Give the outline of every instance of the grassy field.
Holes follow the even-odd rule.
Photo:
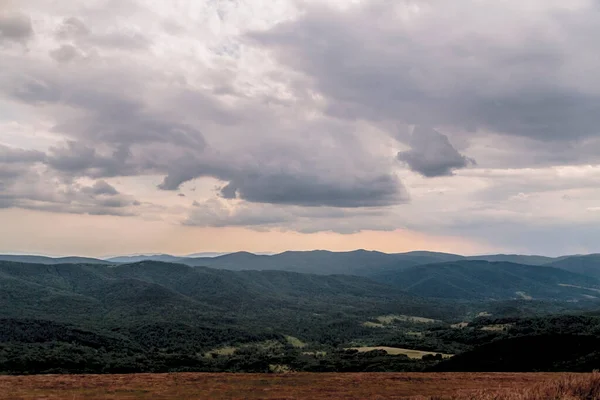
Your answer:
[[[422,317],[405,315],[398,315],[395,314],[391,315],[385,315],[376,317],[375,320],[378,322],[368,321],[364,322],[362,325],[366,327],[375,328],[383,328],[392,325],[397,322],[406,322],[422,324],[427,324],[434,323],[439,321],[432,319]]]
[[[299,339],[295,337],[291,336],[285,336],[286,339],[288,343],[297,348],[302,348],[306,346],[306,343],[303,342]]]
[[[380,316],[376,318],[381,324],[390,324],[396,321],[408,322],[419,323],[432,323],[439,322],[433,319],[416,316],[402,315],[398,315],[392,314],[394,315],[388,315]]]
[[[397,355],[404,354],[413,359],[421,359],[425,355],[434,355],[438,353],[432,352],[415,350],[402,348],[381,346],[375,347],[357,347],[351,348],[357,350],[360,352],[366,352],[374,350],[385,350],[388,354],[393,355]],[[441,354],[444,358],[453,356],[450,354]]]
[[[596,374],[581,375],[538,373],[435,373],[430,374],[408,373],[349,373],[343,374],[329,373],[317,374],[301,373],[279,374],[229,374],[180,373],[174,374],[86,375],[0,376],[0,400],[84,400],[125,400],[148,399],[163,400],[210,399],[377,399],[468,400],[542,400],[551,398],[557,400],[597,399],[600,394],[600,376]]]
[[[486,331],[503,331],[508,329],[512,327],[514,325],[512,324],[495,324],[491,325],[488,325],[481,328],[481,330]]]

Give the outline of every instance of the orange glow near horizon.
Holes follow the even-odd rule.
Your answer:
[[[201,252],[232,252],[239,251],[262,252],[282,252],[288,250],[310,250],[319,249],[335,251],[347,251],[359,249],[374,250],[391,253],[418,250],[440,251],[461,254],[475,254],[494,250],[486,245],[451,236],[434,236],[407,230],[383,231],[364,231],[352,234],[342,234],[330,232],[322,232],[306,234],[290,231],[258,231],[245,228],[207,228],[183,226],[162,221],[149,221],[136,218],[124,217],[59,214],[13,209],[0,211],[0,219],[4,222],[0,227],[0,253],[25,253],[57,256],[76,255],[98,257],[138,253],[165,253],[179,255]]]

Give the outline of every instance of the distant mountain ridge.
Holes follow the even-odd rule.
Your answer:
[[[549,266],[600,279],[600,254],[563,256],[555,258],[535,255],[499,254],[468,256],[446,253],[423,251],[414,251],[403,253],[385,253],[376,251],[358,250],[343,252],[335,252],[324,250],[314,250],[312,251],[288,251],[276,254],[256,254],[244,251],[224,254],[209,253],[203,257],[177,256],[166,254],[145,254],[113,257],[105,259],[82,257],[66,257],[56,258],[40,256],[18,255],[0,255],[0,260],[52,265],[65,263],[86,264],[121,264],[145,261],[156,261],[182,264],[195,267],[207,267],[237,271],[248,270],[276,270],[324,275],[341,274],[348,275],[369,276],[387,271],[397,271],[417,266],[449,262],[470,261],[507,262],[532,266]]]
[[[108,261],[117,262],[135,262],[145,260],[149,260],[181,263],[192,266],[206,266],[215,268],[237,270],[281,270],[306,273],[327,274],[349,274],[367,276],[376,270],[395,269],[435,263],[463,260],[505,261],[529,265],[541,265],[552,262],[554,258],[539,256],[498,254],[492,255],[465,256],[448,253],[421,251],[414,251],[403,253],[386,253],[359,249],[345,252],[335,252],[324,250],[302,251],[288,251],[276,254],[258,254],[247,252],[238,252],[210,257],[176,257],[167,255],[112,258]]]
[[[6,261],[28,263],[44,264],[48,265],[61,264],[110,264],[110,261],[95,258],[74,256],[62,257],[52,257],[32,255],[20,255],[0,254],[0,261]]]
[[[117,256],[115,257],[107,258],[106,261],[114,263],[133,263],[143,261],[149,261],[172,262],[182,262],[180,261],[186,258],[174,256],[167,254],[153,254],[147,255],[141,254],[139,255]]]

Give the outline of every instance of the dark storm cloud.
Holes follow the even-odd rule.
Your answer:
[[[327,144],[331,139],[324,134],[306,135],[285,141],[285,136],[280,138],[278,142],[265,141],[254,144],[243,140],[244,147],[227,152],[208,147],[203,153],[197,154],[192,153],[184,154],[180,152],[177,161],[163,167],[169,172],[159,187],[164,190],[177,190],[181,184],[197,177],[213,177],[227,183],[220,188],[219,193],[225,199],[242,199],[250,202],[289,205],[349,207],[363,207],[399,204],[406,202],[409,196],[401,181],[385,168],[391,168],[392,163],[366,157],[361,144],[349,134],[343,134],[339,143]],[[161,160],[161,155],[157,154],[154,160]]]
[[[173,117],[149,110],[143,101],[127,94],[114,91],[98,86],[94,82],[70,80],[57,77],[40,77],[40,79],[27,78],[13,89],[13,97],[25,103],[35,106],[47,105],[66,106],[81,112],[60,116],[52,131],[63,135],[67,140],[64,145],[53,146],[48,153],[47,164],[56,170],[72,176],[89,176],[93,178],[134,175],[144,173],[160,173],[180,163],[190,152],[196,157],[201,154],[206,146],[204,136],[195,127],[175,121]]]
[[[68,176],[89,176],[94,178],[101,177],[124,176],[137,174],[138,168],[129,161],[130,153],[128,148],[122,145],[116,149],[112,149],[103,154],[94,148],[77,142],[70,141],[65,146],[52,148],[47,158],[47,164],[54,169]]]
[[[72,116],[68,114],[59,119],[53,130],[66,135],[72,139],[87,140],[94,144],[126,145],[156,142],[167,142],[190,149],[202,149],[205,145],[204,137],[198,130],[185,124],[174,121],[167,115],[163,115],[152,111],[130,90],[141,90],[124,79],[123,83],[128,90],[124,92],[118,91],[121,77],[115,76],[105,78],[119,78],[111,82],[104,82],[105,87],[94,80],[96,76],[84,81],[75,81],[76,77],[61,76],[63,77],[40,77],[40,79],[28,78],[14,85],[12,92],[13,96],[20,101],[34,105],[51,104],[68,106],[83,111],[84,115]],[[135,81],[139,86],[144,83]]]
[[[22,101],[33,104],[41,104],[59,101],[60,93],[56,87],[41,80],[29,79],[16,87],[11,88],[12,96]]]
[[[9,163],[32,163],[44,161],[46,157],[45,153],[39,151],[33,150],[29,150],[13,148],[0,144],[0,164]]]
[[[228,185],[221,189],[221,195],[225,198],[233,198],[237,197],[251,202],[281,204],[292,204],[306,206],[327,206],[350,207],[381,206],[396,204],[406,201],[408,196],[398,179],[391,175],[384,175],[373,177],[367,180],[356,179],[348,182],[340,182],[334,186],[329,181],[324,181],[317,175],[312,176],[302,175],[265,175],[259,176],[245,176],[233,177]]]
[[[56,123],[51,131],[66,138],[65,145],[56,145],[48,151],[46,164],[66,177],[84,177],[99,178],[148,174],[166,174],[159,188],[165,190],[176,190],[184,183],[199,177],[211,177],[226,182],[220,193],[225,198],[237,197],[251,202],[318,206],[359,207],[399,204],[409,199],[406,189],[392,173],[392,160],[379,159],[365,151],[353,133],[343,132],[345,125],[328,125],[320,122],[304,125],[302,119],[292,130],[283,124],[288,117],[299,118],[293,111],[282,108],[284,115],[274,115],[269,105],[258,105],[245,98],[238,107],[226,106],[215,97],[186,85],[169,87],[164,93],[170,100],[169,109],[149,106],[155,99],[141,96],[154,82],[138,71],[123,66],[114,70],[93,69],[75,74],[64,74],[49,68],[42,70],[31,68],[23,78],[9,84],[14,99],[39,109],[53,107]],[[206,139],[195,118],[212,127],[211,140],[220,143],[214,145]],[[221,141],[219,135],[232,134],[230,141]]]
[[[22,42],[32,37],[34,33],[33,30],[30,17],[22,14],[0,14],[0,43],[4,40],[11,41]]]
[[[250,41],[271,50],[281,63],[306,74],[317,90],[329,99],[328,112],[337,117],[350,119],[365,118],[376,122],[389,121],[437,127],[450,126],[475,134],[479,130],[532,138],[541,141],[576,141],[600,135],[600,84],[593,73],[600,65],[598,59],[588,55],[598,53],[596,43],[588,38],[600,35],[600,13],[598,7],[590,5],[571,9],[532,4],[531,16],[510,4],[426,1],[418,3],[419,11],[405,18],[401,15],[410,13],[410,6],[403,3],[376,1],[342,12],[324,7],[310,7],[300,19],[282,23],[269,31],[250,34]],[[442,172],[447,161],[450,167],[459,167],[462,162],[455,153],[453,159],[439,161]],[[419,153],[408,153],[402,156],[411,165],[421,161]]]
[[[29,168],[23,166],[15,165],[0,163],[0,181],[3,185],[5,189],[8,185],[10,183],[19,177],[25,175],[29,170]]]
[[[207,155],[206,159],[187,162],[181,160],[168,167],[169,172],[159,187],[164,190],[177,190],[181,184],[197,177],[213,177],[228,183],[219,189],[221,197],[228,199],[237,198],[252,202],[290,205],[348,207],[382,206],[402,203],[408,201],[408,193],[400,181],[394,175],[378,173],[359,175],[352,175],[350,170],[346,175],[337,176],[320,172],[311,168],[306,160],[307,168],[286,171],[285,164],[277,162],[272,166],[250,166],[223,158]]]
[[[427,177],[446,176],[452,175],[454,170],[463,168],[475,162],[461,154],[452,146],[447,136],[446,136],[433,129],[417,126],[412,133],[408,143],[411,147],[411,150],[399,152],[397,156],[399,160],[405,162],[410,168],[410,169]]]

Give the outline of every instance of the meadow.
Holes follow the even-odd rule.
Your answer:
[[[600,398],[600,374],[520,373],[404,373],[329,373],[249,374],[174,373],[168,374],[81,375],[0,376],[0,400],[31,400],[35,399],[54,400],[121,400],[154,399],[158,400],[193,399],[400,399],[427,400],[584,400]]]
[[[384,350],[387,354],[394,355],[405,355],[409,358],[414,359],[422,359],[423,356],[428,355],[434,356],[440,353],[424,351],[393,347],[383,346],[374,346],[372,347],[365,346],[361,347],[352,348],[350,349],[355,349],[362,353],[371,351],[376,350]],[[443,358],[448,358],[452,356],[452,354],[441,354]]]

